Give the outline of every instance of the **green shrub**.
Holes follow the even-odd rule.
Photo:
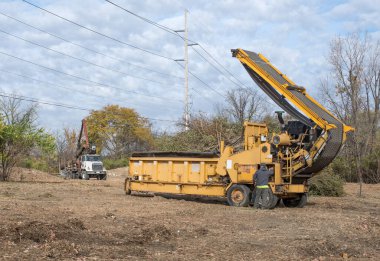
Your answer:
[[[28,158],[29,159],[26,159],[22,162],[21,162],[20,166],[28,169],[32,169],[33,167],[33,160]]]
[[[50,166],[49,163],[50,162],[46,159],[42,159],[36,158],[29,157],[31,158],[25,158],[17,165],[20,167],[29,169],[33,169],[46,172],[53,172],[57,170],[55,168]]]
[[[350,160],[346,158],[342,157],[338,157],[334,159],[334,160],[331,164],[328,171],[338,176],[347,182],[357,182],[357,174],[355,170],[355,164],[354,160]]]
[[[363,177],[363,183],[375,184],[380,183],[380,165],[379,161],[380,155],[380,148],[376,146],[371,152],[366,155],[362,156],[361,162],[361,169]],[[355,158],[346,156],[340,156],[335,158],[331,165],[332,172],[339,176],[347,182],[358,182],[358,177]]]
[[[309,184],[310,184],[309,189],[309,195],[326,196],[339,197],[344,195],[344,188],[343,190],[344,180],[336,174],[335,175],[331,169],[328,169],[310,179]]]
[[[380,148],[377,148],[371,153],[362,159],[362,165],[363,179],[364,183],[366,183],[375,184],[380,183],[380,160],[379,162],[380,154]]]
[[[127,158],[118,159],[104,158],[103,161],[104,167],[108,170],[123,167],[125,167],[129,165],[129,159]]]

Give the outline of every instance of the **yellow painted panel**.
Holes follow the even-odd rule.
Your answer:
[[[249,184],[253,183],[253,175],[249,173],[241,173],[243,174],[238,174],[238,182],[241,183],[251,183]]]
[[[195,195],[218,196],[225,196],[225,186],[223,185],[202,186],[191,184],[179,184],[162,183],[146,182],[130,181],[130,187],[132,191],[145,192],[154,192],[163,193],[180,194]]]
[[[200,174],[201,166],[200,162],[192,161],[191,163],[190,161],[189,171],[188,182],[200,183]]]
[[[208,178],[208,176],[212,176],[216,175],[216,171],[217,163],[205,163],[205,180],[204,178],[205,182]]]
[[[142,170],[142,174],[148,176],[152,176],[154,170],[153,161],[144,161],[143,163]]]
[[[182,162],[178,161],[174,161],[176,162],[173,162],[173,181],[183,182],[182,181],[183,179],[186,174],[185,171],[184,164],[183,160]]]
[[[307,187],[302,184],[291,184],[293,185],[288,185],[288,192],[291,193],[302,193],[307,192]]]
[[[130,161],[130,171],[129,171],[131,176],[135,175],[139,175],[141,174],[139,168],[139,161]]]
[[[158,164],[158,175],[157,179],[158,181],[169,182],[171,178],[170,175],[169,170],[169,166],[168,161],[159,161]]]

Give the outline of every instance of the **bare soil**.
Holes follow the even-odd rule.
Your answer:
[[[88,180],[68,180],[41,172],[36,172],[18,169],[18,177],[24,176],[22,181],[4,182],[0,184],[0,260],[139,260],[143,259],[166,260],[340,260],[344,259],[361,260],[380,260],[380,185],[364,185],[364,197],[357,197],[357,184],[349,184],[345,186],[346,196],[340,198],[312,197],[304,209],[290,209],[283,207],[272,210],[255,210],[251,208],[236,208],[227,206],[223,199],[198,199],[193,197],[131,196],[124,195],[123,186],[125,169],[111,171],[107,181]]]

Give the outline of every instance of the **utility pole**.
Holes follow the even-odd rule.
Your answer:
[[[189,117],[190,119],[189,110],[189,99],[188,80],[188,33],[187,18],[188,10],[185,9],[184,15],[185,17],[185,22],[184,43],[184,47],[185,73],[185,98],[184,100],[185,104],[184,108],[185,126],[185,130],[188,130],[189,128]]]
[[[194,43],[189,44],[188,41],[188,23],[187,19],[188,11],[189,10],[185,9],[184,16],[184,30],[176,30],[175,32],[179,33],[180,32],[184,33],[184,37],[181,38],[184,40],[184,59],[178,59],[174,61],[179,62],[183,61],[185,63],[184,66],[185,91],[184,102],[184,112],[185,126],[185,130],[188,130],[189,128],[190,115],[189,96],[188,75],[189,77],[188,60],[188,47],[197,45],[199,44],[192,42]]]

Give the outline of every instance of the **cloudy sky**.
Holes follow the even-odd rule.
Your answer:
[[[0,94],[5,95],[12,93],[46,102],[60,103],[85,109],[98,109],[108,104],[117,104],[135,109],[140,115],[159,120],[151,120],[157,129],[173,130],[175,121],[183,115],[184,81],[184,70],[174,60],[184,58],[183,40],[174,34],[160,29],[102,0],[28,0],[29,2],[76,23],[76,25],[19,0],[0,0]],[[298,84],[306,87],[312,95],[317,96],[319,83],[329,70],[326,60],[330,41],[336,36],[365,31],[373,39],[380,39],[380,0],[324,1],[263,1],[259,0],[231,1],[121,0],[111,1],[172,30],[181,30],[184,26],[184,9],[188,10],[189,39],[199,44],[223,66],[216,63],[199,46],[189,47],[189,70],[200,79],[190,76],[189,82],[192,112],[202,111],[212,113],[216,103],[221,102],[226,91],[237,87],[236,79],[250,87],[257,88],[239,62],[231,57],[230,48],[241,48],[262,53],[275,65]],[[87,115],[89,111],[39,104],[39,123],[52,132],[66,126],[79,127],[81,119]],[[99,33],[93,32],[77,25],[81,25]],[[224,69],[233,74],[235,78],[228,74]]]

